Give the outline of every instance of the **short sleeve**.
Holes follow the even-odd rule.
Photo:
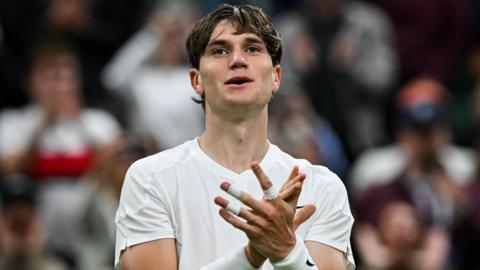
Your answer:
[[[116,227],[115,268],[119,269],[119,261],[121,252],[128,247],[138,244],[160,239],[171,238],[175,238],[171,215],[169,209],[169,202],[167,196],[159,196],[158,190],[162,187],[155,186],[155,192],[152,183],[152,176],[149,176],[148,168],[142,164],[140,160],[133,164],[127,172],[121,194],[119,205],[115,219]]]
[[[330,246],[343,252],[347,261],[347,269],[354,269],[355,267],[350,241],[351,232],[354,220],[350,209],[347,192],[345,186],[337,176],[326,168],[319,166],[314,166],[311,175],[315,190],[314,200],[317,209],[312,218],[311,226],[306,235],[305,241],[315,241]]]

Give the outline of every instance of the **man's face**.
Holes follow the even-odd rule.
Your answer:
[[[36,64],[31,73],[30,82],[30,86],[34,101],[46,109],[54,110],[59,113],[66,113],[72,110],[76,111],[80,101],[79,90],[80,92],[79,85],[80,84],[73,58],[66,54],[60,54],[43,60]]]
[[[263,40],[253,33],[238,33],[236,28],[230,21],[224,20],[217,24],[212,33],[204,53],[200,60],[199,70],[192,69],[190,73],[192,85],[198,93],[205,96],[207,113],[209,111],[223,113],[240,108],[250,110],[254,108],[263,109],[270,99],[273,92],[278,90],[280,83],[280,65],[274,66]]]

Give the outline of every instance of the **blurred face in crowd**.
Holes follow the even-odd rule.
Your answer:
[[[78,112],[80,105],[80,98],[79,93],[80,82],[76,60],[73,56],[67,53],[60,53],[51,55],[41,56],[33,63],[30,76],[30,87],[31,93],[35,102],[48,112],[57,115],[59,114],[68,117],[75,117]]]
[[[435,126],[434,125],[421,128],[414,128],[403,131],[399,138],[407,153],[410,163],[426,172],[434,169],[438,161],[437,155],[440,148],[448,142],[449,138],[447,130],[443,127]]]
[[[5,255],[14,258],[20,259],[24,256],[39,252],[43,244],[43,236],[41,232],[41,226],[34,207],[31,203],[23,199],[16,199],[9,202],[8,205],[4,206],[2,217],[0,223],[0,246]]]
[[[198,94],[205,97],[207,110],[217,111],[217,114],[228,113],[230,109],[241,107],[250,109],[255,108],[263,109],[270,99],[273,93],[278,90],[280,83],[280,66],[272,64],[272,59],[263,40],[254,33],[239,33],[236,26],[230,20],[223,20],[217,24],[212,33],[204,53],[200,58],[199,69],[192,69],[191,74],[192,84]]]
[[[379,234],[385,245],[400,253],[409,252],[417,246],[420,240],[421,232],[421,226],[418,215],[414,207],[406,203],[400,202],[393,202],[384,208],[384,209],[381,213],[379,228]]]

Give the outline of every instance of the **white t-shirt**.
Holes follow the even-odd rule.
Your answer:
[[[39,144],[39,150],[45,154],[52,154],[56,153],[73,154],[84,151],[87,146],[102,146],[113,141],[121,132],[120,126],[112,116],[103,110],[95,109],[83,109],[76,121],[72,121],[59,119],[53,124],[49,126],[47,130],[42,133]],[[44,116],[44,112],[38,107],[33,104],[21,109],[3,111],[0,115],[0,157],[4,157],[24,150],[30,143],[35,132],[42,123]]]
[[[197,269],[231,252],[248,241],[245,233],[235,228],[220,217],[218,213],[219,207],[212,202],[216,196],[222,196],[232,201],[238,201],[221,190],[219,184],[225,180],[259,198],[263,195],[258,181],[251,170],[238,174],[218,164],[202,151],[196,139],[194,139],[174,148],[140,160],[133,164],[127,173],[121,195],[119,208],[116,216],[117,232],[115,259],[115,267],[119,269],[119,259],[121,251],[130,246],[158,239],[175,238],[180,270],[188,270]],[[353,219],[349,206],[346,190],[339,178],[325,167],[311,165],[308,161],[295,159],[280,150],[277,146],[270,144],[268,152],[260,164],[271,181],[279,188],[288,177],[294,165],[298,165],[301,171],[307,175],[298,204],[299,206],[311,203],[316,205],[317,209],[313,216],[296,230],[306,240],[316,241],[333,247],[344,252],[348,269],[355,268],[349,239],[353,223]],[[272,269],[271,265],[267,262],[262,269]]]

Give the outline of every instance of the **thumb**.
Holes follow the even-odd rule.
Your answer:
[[[306,205],[302,208],[296,211],[293,222],[293,229],[294,231],[302,224],[308,219],[312,216],[316,209],[316,208],[313,204],[309,204],[307,205]]]

